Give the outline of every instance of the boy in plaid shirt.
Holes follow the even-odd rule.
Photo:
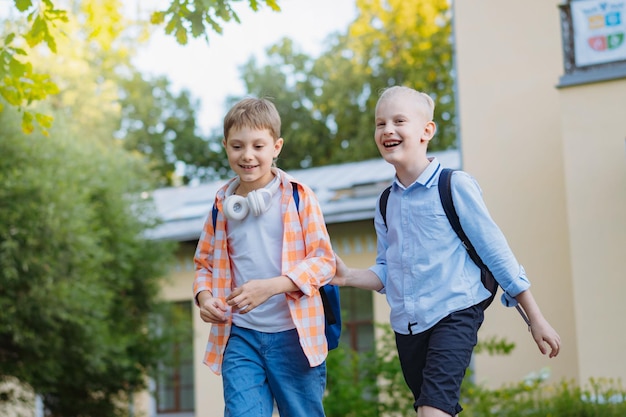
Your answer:
[[[247,98],[236,104],[226,115],[224,121],[224,144],[230,166],[236,175],[217,192],[214,204],[217,210],[214,222],[210,213],[200,237],[194,259],[196,270],[193,292],[202,320],[212,325],[204,361],[216,374],[222,374],[225,402],[225,417],[271,417],[275,400],[281,416],[324,416],[322,401],[326,379],[325,359],[328,353],[325,332],[325,318],[319,288],[330,281],[335,273],[336,264],[329,237],[318,201],[312,190],[273,165],[284,144],[280,134],[280,117],[273,103],[265,99]],[[298,187],[299,203],[297,207],[293,197],[293,185]]]

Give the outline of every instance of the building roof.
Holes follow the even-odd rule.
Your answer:
[[[380,158],[369,160],[297,170],[287,171],[290,175],[311,187],[317,196],[327,224],[373,219],[376,201],[381,191],[394,180],[394,167]],[[211,210],[215,195],[218,189],[225,184],[226,179],[198,185],[163,188],[152,191],[152,196],[156,205],[157,214],[163,223],[147,235],[153,239],[163,239],[181,241],[191,241],[199,238],[204,222]],[[447,151],[430,153],[430,156],[436,156],[443,166],[456,169],[460,168],[460,153],[456,149]]]

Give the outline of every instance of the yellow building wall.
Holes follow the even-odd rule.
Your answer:
[[[626,287],[626,79],[576,87],[560,89],[561,121],[564,140],[565,167],[567,199],[567,216],[570,232],[570,244],[574,286],[575,314],[579,355],[578,364],[581,378],[603,376],[626,379],[626,339],[624,321],[626,314],[624,295]]]
[[[463,168],[478,178],[491,214],[502,228],[519,260],[525,267],[532,284],[532,290],[544,314],[561,335],[563,350],[557,359],[548,359],[541,356],[517,313],[496,304],[488,310],[480,337],[501,336],[517,344],[510,357],[476,357],[477,381],[494,386],[518,380],[545,367],[551,370],[551,381],[574,378],[585,384],[589,377],[626,378],[625,339],[622,321],[626,311],[621,296],[626,288],[623,256],[626,246],[626,195],[624,150],[626,103],[626,80],[558,89],[557,85],[563,72],[559,1],[533,0],[518,2],[485,0],[480,2],[454,1],[454,8],[461,152]]]

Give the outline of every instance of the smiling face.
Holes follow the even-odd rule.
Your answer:
[[[426,152],[428,143],[433,136],[436,129],[432,117],[432,110],[426,97],[417,91],[404,88],[395,88],[387,91],[381,97],[377,105],[375,115],[375,140],[382,157],[388,162],[395,166],[397,170],[408,169],[412,166],[418,165],[426,160]]]
[[[268,129],[258,129],[246,127],[232,128],[229,133],[228,139],[223,142],[227,155],[229,164],[232,170],[238,175],[240,180],[239,193],[244,195],[253,190],[261,188],[268,184],[273,178],[272,168],[274,159],[278,156],[282,148],[283,142],[282,138],[274,139]]]
[[[266,186],[273,179],[272,167],[282,148],[283,140],[280,136],[281,119],[275,106],[270,100],[260,98],[245,98],[238,102],[229,110],[224,119],[224,144],[230,167],[239,177],[240,183],[236,193],[245,196],[249,192]]]

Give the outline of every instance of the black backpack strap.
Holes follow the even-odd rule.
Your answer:
[[[218,210],[217,205],[214,204],[212,208],[212,221],[213,227],[215,230],[216,225]]]
[[[447,168],[443,168],[440,174],[438,188],[443,208],[452,227],[460,239],[463,245],[467,250],[472,260],[482,269],[487,269],[475,250],[462,228],[460,222],[458,215],[455,209],[452,197],[451,181],[452,175],[454,170]]]
[[[481,270],[481,280],[484,286],[491,292],[491,296],[482,303],[485,308],[491,304],[497,292],[498,284],[492,274],[477,253],[461,226],[459,218],[454,207],[452,196],[451,181],[452,174],[454,170],[445,167],[440,174],[438,188],[443,208],[452,227],[460,239],[463,245],[466,249],[470,257]],[[520,306],[516,305],[517,310],[530,329],[530,322],[527,316]]]
[[[319,290],[322,301],[323,307],[328,324],[333,324],[337,323],[337,319],[333,311],[329,300],[325,290],[325,286],[320,286]]]
[[[481,304],[486,308],[490,305],[494,298],[497,291],[498,285],[490,271],[480,258],[461,226],[459,218],[453,203],[451,185],[451,178],[454,170],[446,168],[440,174],[438,188],[442,205],[452,227],[458,236],[473,262],[481,269],[481,282],[492,295],[488,298]]]
[[[386,216],[387,204],[391,189],[391,186],[386,187],[381,194],[379,201],[379,207],[385,226],[386,228],[387,226]]]

